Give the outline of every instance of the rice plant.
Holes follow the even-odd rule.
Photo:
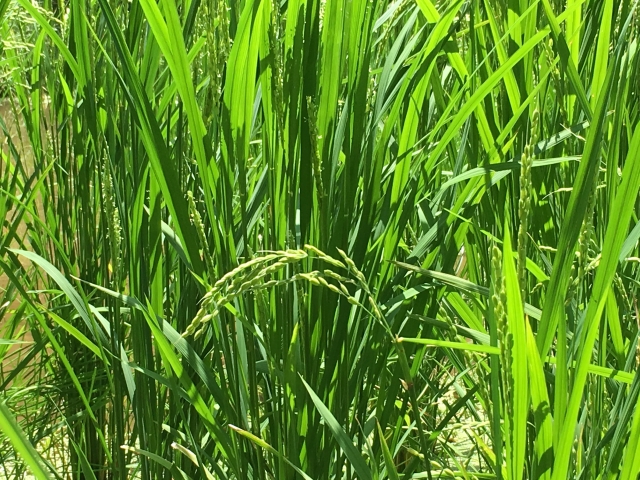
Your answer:
[[[638,0],[160,0],[0,0],[0,216],[3,220],[0,241],[0,477],[49,479],[438,479],[637,479],[640,472],[640,319],[636,300],[640,283],[640,73]]]

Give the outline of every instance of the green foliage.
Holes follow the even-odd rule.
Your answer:
[[[3,220],[0,241],[0,475],[21,479],[29,469],[37,478],[328,479],[494,478],[501,479],[635,479],[640,472],[639,319],[636,301],[640,284],[640,89],[639,0],[455,0],[288,0],[202,1],[156,0],[0,0],[0,216]]]

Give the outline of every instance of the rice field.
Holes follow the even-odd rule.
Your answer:
[[[0,0],[0,408],[0,477],[10,479],[407,480],[411,479],[584,480],[638,479],[640,472],[640,318],[637,301],[640,279],[640,0],[21,0]]]

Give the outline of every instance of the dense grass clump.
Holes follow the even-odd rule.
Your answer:
[[[0,241],[0,476],[77,479],[434,479],[439,478],[536,479],[636,479],[640,471],[640,356],[637,299],[640,282],[640,69],[638,0],[158,0],[0,0],[0,216],[3,220]]]

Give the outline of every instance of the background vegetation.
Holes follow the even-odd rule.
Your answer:
[[[27,469],[38,478],[119,479],[400,479],[419,478],[636,479],[640,469],[640,387],[638,338],[640,135],[639,13],[637,0],[237,0],[43,0],[0,0],[0,89],[2,93],[0,199],[1,336],[0,461],[6,478],[23,478]]]

